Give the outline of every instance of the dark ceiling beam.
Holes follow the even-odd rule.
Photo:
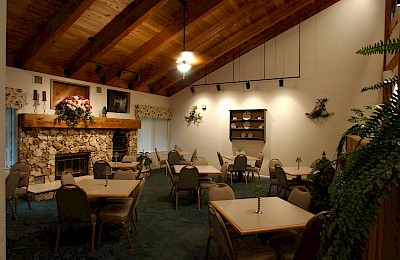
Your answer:
[[[246,28],[246,30],[242,30],[237,33],[229,38],[229,41],[225,41],[209,50],[200,50],[200,52],[206,52],[211,58],[202,62],[200,66],[193,68],[188,75],[198,70],[202,71],[202,68],[205,67],[216,59],[233,49],[239,46],[243,43],[255,36],[263,32],[266,28],[271,27],[288,17],[297,12],[306,6],[310,4],[310,1],[305,1],[301,2],[293,1],[285,5],[280,8],[274,10],[270,15],[263,17]],[[182,80],[182,77],[180,77],[175,73],[170,71],[166,76],[154,84],[157,86],[154,93],[158,93],[164,89],[168,89],[168,88]],[[289,9],[292,12],[288,12]]]
[[[183,14],[182,10],[178,10],[180,12],[175,15],[176,19],[169,25],[130,55],[122,62],[120,67],[123,69],[126,69],[130,67],[139,67],[140,61],[153,52],[156,51],[164,45],[167,44],[177,36],[177,34],[182,33],[183,29]],[[210,0],[206,1],[202,0],[196,0],[192,1],[189,1],[186,10],[186,29],[192,23],[198,19],[200,19],[211,12],[218,8],[225,1],[217,0]],[[115,79],[115,77],[107,79],[108,83]]]
[[[205,43],[216,38],[226,30],[235,24],[240,22],[243,17],[247,17],[260,7],[260,2],[263,6],[263,1],[254,1],[252,5],[248,4],[242,7],[243,8],[238,8],[236,12],[231,14],[228,19],[224,19],[216,23],[205,31],[194,38],[190,42],[186,44],[186,49],[196,51]],[[149,81],[154,81],[155,75],[161,75],[168,72],[174,64],[172,60],[172,62],[162,63],[155,67],[150,68],[147,70],[142,72],[142,76],[140,84],[137,88],[141,87],[143,85],[147,85],[152,83]],[[174,53],[170,53],[172,57],[173,55],[179,56],[180,49]],[[154,73],[157,72],[157,74]]]
[[[67,2],[63,9],[59,11],[55,17],[51,19],[51,22],[47,23],[42,30],[39,30],[38,34],[34,35],[21,49],[23,54],[22,58],[22,68],[30,70],[35,62],[35,58],[44,55],[47,50],[51,47],[58,38],[62,36],[65,31],[90,7],[95,0],[73,0]]]
[[[150,16],[153,11],[165,4],[166,0],[136,0],[129,5],[118,15],[99,32],[95,36],[95,41],[91,42],[87,42],[83,48],[81,48],[73,62],[68,65],[71,70],[71,77],[74,77],[82,68],[83,70],[85,64],[91,60],[101,56],[116,45],[119,42]]]

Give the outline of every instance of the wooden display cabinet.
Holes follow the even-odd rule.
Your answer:
[[[236,139],[245,140],[256,140],[265,141],[265,129],[266,125],[265,120],[265,113],[266,109],[243,109],[241,110],[230,110],[230,126],[229,124],[230,132],[230,140]]]

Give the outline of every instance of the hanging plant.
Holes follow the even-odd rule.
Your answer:
[[[188,126],[192,123],[196,125],[197,127],[202,121],[202,117],[199,112],[198,114],[197,111],[197,106],[192,106],[191,111],[190,111],[188,116],[184,116],[185,121],[187,122],[187,126]]]
[[[306,114],[310,119],[325,118],[335,114],[333,113],[329,113],[326,109],[326,102],[329,100],[326,98],[322,98],[324,99],[317,99],[316,104],[312,112]]]

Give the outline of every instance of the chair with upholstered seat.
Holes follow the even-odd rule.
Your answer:
[[[93,169],[94,179],[106,179],[106,176],[104,174],[104,169],[108,166],[111,171],[111,167],[109,163],[103,160],[97,160],[93,165]]]
[[[179,152],[175,150],[171,150],[168,154],[168,158],[167,160],[171,168],[172,167],[174,166],[172,165],[179,165],[180,163],[180,161]],[[172,168],[171,169],[172,171]]]
[[[183,161],[181,158],[180,163],[180,164],[187,165],[193,165],[194,162],[197,158],[197,147],[193,152],[190,160],[188,161],[183,159]]]
[[[204,203],[204,195],[203,191],[208,190],[217,185],[222,183],[223,185],[225,182],[228,168],[228,164],[226,163],[224,163],[221,168],[221,174],[219,174],[217,181],[218,182],[208,181],[201,181],[199,178],[200,193],[201,191],[202,199],[202,206]]]
[[[197,192],[197,199],[198,209],[200,209],[200,196],[199,179],[199,175],[198,170],[196,167],[192,166],[186,166],[181,169],[178,182],[176,183],[175,192],[175,197],[176,211],[178,208],[179,196],[180,192],[186,192],[190,193],[187,195],[193,194],[193,192]]]
[[[258,174],[259,180],[260,181],[261,181],[260,176],[260,172],[262,165],[264,157],[263,153],[261,152],[257,155],[257,159],[254,166],[248,165],[246,166],[247,176],[247,180],[248,178],[250,173],[252,174],[252,178],[254,181],[254,173]]]
[[[217,155],[220,166],[221,166],[221,168],[224,163],[223,159],[220,153],[220,152],[217,151]]]
[[[132,248],[132,244],[131,240],[127,226],[127,222],[131,222],[132,229],[137,235],[138,233],[135,218],[136,212],[136,208],[140,199],[144,186],[146,179],[142,178],[139,184],[135,189],[134,193],[135,193],[134,197],[120,199],[124,201],[122,204],[120,201],[118,203],[108,202],[106,204],[103,208],[100,209],[98,216],[100,224],[98,238],[98,245],[100,245],[101,236],[102,232],[103,224],[107,222],[116,223],[121,224],[125,233],[130,248]]]
[[[270,185],[268,193],[268,197],[270,194],[272,186],[276,186],[277,188],[277,196],[279,192],[279,185],[278,181],[276,177],[275,169],[275,165],[279,164],[282,168],[283,165],[282,162],[278,159],[271,159],[269,162],[269,169],[270,181]]]
[[[240,154],[235,157],[235,158],[232,171],[231,172],[231,186],[233,183],[233,174],[236,173],[239,180],[239,176],[241,176],[244,178],[247,186],[247,178],[245,172],[246,172],[247,160],[247,156],[243,154]]]
[[[61,175],[61,185],[74,184],[75,186],[76,182],[71,172],[70,172],[66,170],[67,171],[63,171]]]
[[[164,166],[166,165],[166,161],[168,160],[165,159],[161,160],[160,156],[156,147],[155,150],[156,155],[159,165],[159,170],[161,169],[164,164]],[[167,171],[166,169],[166,171],[166,178],[168,174]]]
[[[20,173],[20,178],[16,189],[14,193],[15,205],[15,212],[17,212],[18,199],[21,198],[26,198],[28,205],[29,209],[31,209],[30,199],[31,199],[29,195],[28,190],[30,175],[30,170],[31,168],[29,164],[20,162],[15,164],[11,167],[10,172],[12,172],[18,170]]]
[[[209,227],[209,236],[213,238],[217,243],[219,247],[221,253],[229,259],[260,259],[273,260],[277,259],[277,254],[272,247],[270,247],[266,241],[255,237],[241,237],[231,240],[229,233],[222,218],[218,212],[213,208],[209,207],[208,213]]]
[[[122,162],[136,162],[136,157],[134,156],[128,155],[124,155],[122,159]]]
[[[114,172],[113,179],[124,180],[136,180],[137,178],[135,172],[131,169],[126,170],[118,169],[118,170]]]
[[[275,165],[275,170],[277,181],[278,179],[279,189],[278,196],[280,196],[283,189],[284,191],[284,197],[285,197],[287,192],[289,192],[290,195],[290,192],[295,188],[301,187],[305,188],[305,186],[296,182],[292,182],[288,181],[285,173],[283,169],[279,164]]]
[[[169,165],[168,161],[166,161],[166,165],[167,173],[170,179],[172,186],[170,192],[170,199],[172,202],[172,195],[174,194],[176,186],[179,180],[179,175],[175,175],[173,174]]]
[[[288,199],[287,201],[291,203],[308,211],[310,207],[311,203],[311,194],[307,188],[303,187],[298,187],[294,188],[293,188],[289,195]]]
[[[15,170],[15,171],[9,173],[9,174],[6,179],[6,183],[5,185],[6,189],[5,194],[6,200],[8,203],[12,212],[13,218],[14,220],[15,218],[16,221],[17,217],[15,209],[12,204],[12,201],[14,197],[14,194],[20,179],[20,172],[19,170]]]
[[[90,223],[92,227],[91,244],[91,252],[95,251],[94,250],[95,228],[97,221],[97,215],[90,210],[89,201],[86,192],[82,189],[76,185],[71,184],[67,184],[62,186],[57,190],[56,195],[59,223],[58,225],[57,236],[55,244],[54,253],[57,253],[58,246],[60,239],[61,230],[64,223],[83,222]]]

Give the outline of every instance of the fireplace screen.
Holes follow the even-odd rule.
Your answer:
[[[88,166],[89,154],[88,152],[86,153],[70,154],[56,155],[55,162],[55,179],[57,180],[61,179],[61,175],[63,171],[67,170],[67,171],[71,172],[74,177],[86,175],[88,175]]]

